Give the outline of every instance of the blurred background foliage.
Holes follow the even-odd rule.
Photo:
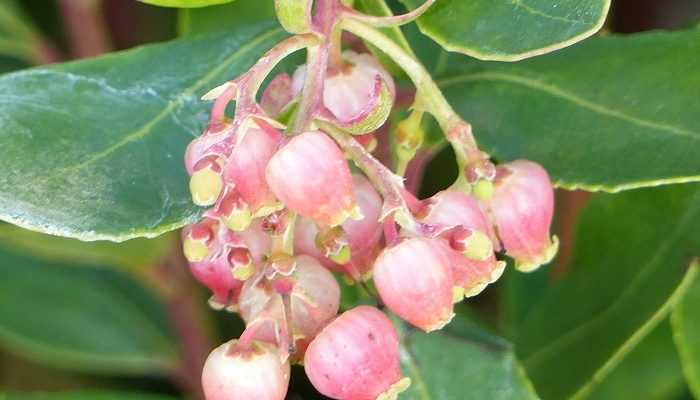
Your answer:
[[[700,394],[700,285],[695,278],[697,266],[690,269],[692,257],[700,255],[700,184],[634,190],[618,195],[560,191],[555,230],[562,240],[562,251],[553,264],[529,276],[508,271],[498,284],[467,305],[459,305],[459,318],[444,332],[428,336],[406,331],[404,366],[415,382],[406,399],[496,398],[689,399]],[[0,394],[0,400],[119,399],[168,399],[197,397],[200,361],[214,345],[237,336],[243,328],[239,317],[207,309],[207,295],[189,276],[180,253],[176,232],[153,239],[135,239],[123,243],[83,242],[31,232],[0,223]],[[126,0],[1,0],[0,5],[0,72],[8,72],[31,66],[83,58],[153,42],[220,30],[234,24],[250,24],[272,18],[272,0],[238,0],[231,4],[179,11]],[[697,0],[615,0],[603,32],[632,33],[662,28],[677,29],[698,23],[700,4]],[[446,149],[429,164],[421,191],[425,197],[449,185],[454,177],[454,160]],[[301,369],[295,367],[289,399],[322,399],[307,382]],[[344,287],[344,306],[367,300],[354,287]],[[415,28],[407,27],[406,34],[415,39]]]

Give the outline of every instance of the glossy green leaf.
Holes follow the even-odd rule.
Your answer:
[[[171,370],[177,361],[176,350],[165,319],[166,310],[152,294],[132,280],[116,271],[98,267],[92,268],[88,266],[77,268],[72,264],[48,261],[2,249],[0,255],[0,344],[5,350],[47,365],[68,369],[115,374],[162,374]]]
[[[115,243],[106,241],[84,242],[74,239],[53,236],[30,231],[8,224],[1,224],[0,229],[0,248],[30,254],[35,258],[50,261],[57,261],[69,264],[75,263],[89,265],[121,268],[132,271],[138,271],[161,262],[172,249],[175,244],[175,234],[163,235],[153,239],[134,239],[121,243]]]
[[[228,3],[235,0],[138,0],[148,4],[165,7],[190,8],[197,8]]]
[[[183,39],[169,43],[147,46],[90,60],[22,71],[0,77],[0,91],[4,94],[0,100],[0,149],[0,218],[23,227],[48,233],[88,240],[106,239],[118,241],[140,236],[152,237],[197,220],[200,210],[191,203],[183,161],[184,147],[206,127],[209,104],[198,99],[209,89],[243,72],[265,51],[285,36],[279,28],[268,25],[257,25],[214,35]]]
[[[172,397],[151,394],[147,394],[132,392],[106,392],[85,391],[81,392],[64,392],[42,393],[18,393],[0,394],[0,400],[173,400]]]
[[[444,73],[438,80],[446,95],[457,111],[472,124],[478,141],[497,159],[503,161],[526,157],[544,164],[558,186],[573,189],[615,191],[656,185],[700,180],[700,120],[698,116],[698,93],[700,79],[700,28],[686,31],[656,32],[625,36],[609,36],[592,39],[566,50],[514,64],[472,61],[460,56],[451,57]]]
[[[672,314],[671,320],[674,332],[674,339],[682,360],[684,373],[691,390],[696,398],[700,398],[700,290],[700,281],[696,281],[689,290],[683,301],[676,306]],[[700,254],[699,250],[694,254]],[[696,261],[700,266],[700,260]]]
[[[219,32],[223,30],[229,30],[233,27],[240,25],[249,25],[257,23],[277,21],[276,19],[273,1],[243,0],[238,0],[233,4],[228,4],[194,9],[188,8],[179,10],[179,22],[178,20],[179,32],[182,35],[189,35],[215,32]]]
[[[486,333],[458,316],[451,324],[451,330],[459,332],[459,336],[438,332],[427,334],[411,331],[405,332],[402,341],[402,363],[405,374],[412,379],[412,386],[399,398],[407,400],[438,400],[471,399],[507,400],[514,399],[536,399],[537,396],[515,356],[512,348],[508,342]]]
[[[692,264],[690,255],[700,252],[700,183],[639,190],[617,195],[601,194],[590,201],[578,224],[576,245],[570,271],[564,279],[548,288],[540,300],[514,330],[513,338],[520,357],[539,394],[545,399],[587,399],[644,337],[663,321],[696,279],[700,265]]]
[[[543,54],[569,46],[592,35],[602,27],[610,6],[611,0],[566,0],[562,1],[540,0],[437,0],[418,21],[418,25],[422,32],[430,37],[447,50],[462,53],[484,60],[515,61]],[[418,6],[425,0],[400,0],[412,9]]]
[[[634,399],[657,400],[680,399],[686,388],[679,358],[674,346],[670,324],[665,320],[637,345],[620,364],[600,385],[589,397],[593,400],[625,400]]]

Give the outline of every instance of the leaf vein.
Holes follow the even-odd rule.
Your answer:
[[[166,107],[158,114],[140,128],[124,136],[121,140],[110,146],[100,152],[94,154],[89,158],[77,164],[63,168],[61,172],[65,172],[69,170],[78,170],[83,168],[106,157],[120,148],[132,142],[136,141],[145,137],[152,132],[152,128],[165,118],[177,107],[183,105],[186,98],[193,95],[199,90],[209,83],[220,73],[231,65],[238,59],[257,46],[261,43],[280,33],[282,29],[276,28],[265,33],[257,37],[240,48],[219,65],[184,91],[173,100],[169,101]]]
[[[640,281],[650,274],[653,269],[652,267],[659,262],[662,257],[676,242],[692,219],[700,212],[700,191],[698,191],[693,198],[692,205],[679,220],[673,233],[667,236],[665,242],[659,246],[647,264],[640,268],[640,272],[615,301],[609,305],[606,309],[600,312],[593,318],[561,335],[533,353],[522,361],[531,367],[538,364],[543,358],[569,343],[586,332],[594,328],[599,324],[603,322],[624,302],[626,298],[634,294]]]
[[[551,15],[524,3],[523,0],[512,0],[513,5],[517,8],[521,8],[526,11],[534,15],[540,16],[548,19],[575,24],[584,24],[589,25],[593,23],[588,21],[580,20],[576,20],[560,16]]]
[[[554,97],[568,101],[596,113],[625,121],[638,126],[660,130],[672,135],[678,136],[689,137],[695,140],[700,140],[700,133],[675,126],[651,121],[626,114],[611,107],[600,105],[565,90],[555,85],[536,80],[522,76],[512,74],[493,72],[481,72],[483,73],[464,74],[440,80],[438,83],[443,88],[462,83],[473,81],[501,81],[516,84],[544,92]]]

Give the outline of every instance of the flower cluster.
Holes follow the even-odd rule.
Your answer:
[[[339,31],[344,28],[360,36],[382,35],[371,26],[404,21],[401,16],[386,20],[363,16],[333,0],[318,1],[312,18],[310,1],[289,2],[280,0],[279,6],[281,23],[296,35],[278,44],[245,74],[211,91],[204,98],[215,101],[206,131],[189,145],[185,157],[193,203],[207,208],[201,221],[183,228],[184,253],[195,278],[212,291],[211,306],[238,312],[247,325],[242,335],[211,352],[203,372],[202,383],[208,400],[283,399],[288,389],[290,363],[302,363],[311,382],[323,395],[342,400],[393,400],[411,384],[399,367],[399,336],[387,316],[377,308],[362,305],[338,315],[341,292],[334,273],[367,288],[372,281],[382,304],[401,319],[424,331],[440,329],[453,318],[453,304],[478,294],[501,276],[507,263],[496,256],[511,256],[518,270],[531,271],[552,259],[558,243],[549,233],[553,209],[553,190],[546,171],[534,162],[521,160],[494,166],[486,154],[477,148],[468,124],[460,119],[423,80],[414,79],[418,90],[410,117],[396,126],[394,138],[399,175],[372,155],[377,133],[395,107],[396,90],[393,78],[371,54],[340,50]],[[461,177],[452,187],[422,201],[405,189],[400,175],[423,141],[420,124],[424,111],[435,115],[457,153]],[[290,53],[305,48],[309,59],[293,73],[275,76],[257,101],[257,91],[276,63]],[[230,101],[237,102],[233,119],[224,114]],[[411,78],[424,71],[407,66]],[[305,24],[286,19],[293,15]]]

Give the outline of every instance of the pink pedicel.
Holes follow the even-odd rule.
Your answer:
[[[550,226],[552,221],[554,204],[554,191],[547,172],[539,165],[531,161],[525,160],[519,160],[497,166],[495,185],[493,193],[487,204],[494,219],[499,237],[508,255],[515,259],[515,265],[517,269],[526,272],[533,271],[543,264],[550,262],[557,252],[558,244],[558,238],[550,236]]]
[[[361,175],[353,174],[353,192],[362,217],[358,219],[348,219],[341,225],[346,236],[351,252],[351,261],[354,267],[362,276],[369,272],[378,253],[382,234],[382,227],[379,221],[382,208],[382,199],[366,178]],[[326,267],[336,271],[352,275],[346,266],[340,265],[326,257],[317,246],[316,240],[319,229],[311,220],[304,218],[299,218],[296,223],[295,230],[295,251],[301,254],[306,254],[316,258]]]
[[[232,185],[249,207],[253,215],[260,214],[265,215],[279,208],[277,200],[267,184],[265,177],[265,171],[268,163],[277,150],[282,136],[275,129],[265,122],[258,120],[251,120],[245,128],[238,131],[238,142],[227,161],[224,168],[223,177],[227,185]]]
[[[304,358],[304,367],[307,375],[316,389],[326,396],[339,400],[389,400],[396,399],[399,393],[408,388],[411,380],[402,377],[399,361],[399,342],[397,333],[391,322],[381,311],[369,306],[359,306],[344,313],[326,326],[310,344]]]
[[[336,226],[342,224],[350,216],[359,217],[352,189],[352,176],[343,154],[333,140],[320,131],[311,131],[295,136],[272,157],[267,166],[266,176],[268,184],[277,198],[291,210],[324,226]]]
[[[454,315],[453,310],[453,281],[451,269],[451,261],[444,252],[442,243],[439,239],[417,238],[408,238],[392,247],[385,249],[376,260],[373,273],[374,281],[381,298],[389,309],[400,317],[418,328],[428,331],[440,329],[450,321]]]
[[[287,392],[290,374],[290,367],[289,362],[282,362],[277,350],[274,346],[267,343],[254,341],[248,346],[237,346],[238,342],[235,339],[220,346],[212,351],[206,361],[202,374],[202,386],[207,400],[283,400]]]
[[[288,277],[279,277],[269,280],[262,274],[247,281],[243,288],[240,298],[239,311],[243,319],[249,324],[259,317],[266,307],[274,307],[267,312],[278,315],[280,319],[285,320],[285,311],[280,294],[277,289],[280,279],[285,281],[281,283],[292,285],[289,293],[291,312],[290,320],[292,324],[291,330],[297,340],[307,343],[337,314],[340,300],[340,289],[333,275],[310,256],[300,255],[295,257],[295,265],[292,274]]]

